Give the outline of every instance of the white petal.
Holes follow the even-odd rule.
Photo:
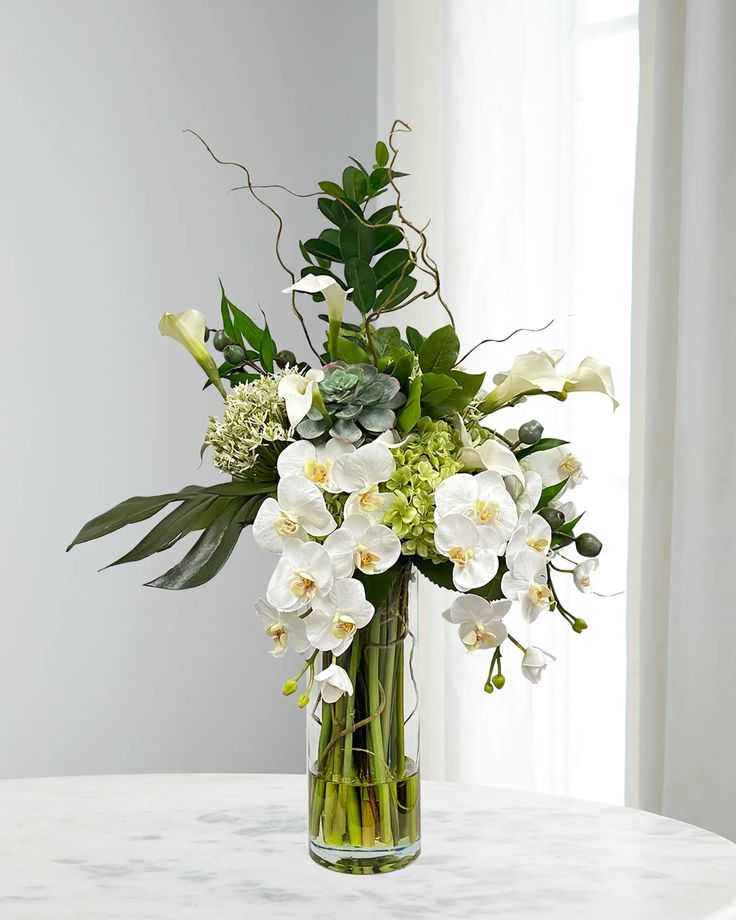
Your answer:
[[[508,475],[513,476],[523,484],[524,480],[524,475],[513,452],[499,441],[492,438],[487,440],[477,447],[477,451],[486,469],[498,471],[503,476]]]
[[[485,585],[496,575],[498,568],[498,557],[489,553],[483,553],[468,561],[465,566],[454,566],[453,573],[453,581],[458,590],[465,591]]]
[[[445,611],[443,615],[445,619],[452,623],[459,624],[465,622],[480,622],[483,618],[488,617],[492,610],[491,604],[483,598],[476,595],[462,595],[455,598],[449,610]]]
[[[474,476],[467,473],[457,473],[442,481],[436,489],[435,498],[436,509],[434,519],[438,522],[447,515],[454,514],[472,515],[477,494],[477,487]]]
[[[306,440],[301,440],[289,444],[282,452],[279,456],[277,463],[278,474],[281,479],[293,474],[304,476],[306,463],[310,460],[315,460],[317,455],[315,447],[312,443]]]
[[[467,549],[475,547],[479,540],[478,529],[472,521],[460,514],[450,514],[440,520],[435,530],[435,544],[440,553],[447,555],[452,549],[459,548]]]
[[[378,524],[382,522],[384,517],[394,500],[394,493],[386,492],[370,491],[366,497],[366,493],[356,492],[350,495],[346,501],[344,512],[345,516],[359,515],[367,517],[372,524]]]
[[[354,558],[355,546],[354,538],[346,528],[339,528],[327,537],[323,545],[332,560],[334,578],[339,579],[349,578],[353,574],[355,566]]]
[[[611,399],[614,410],[620,405],[615,397],[611,369],[596,359],[589,356],[584,359],[576,369],[565,375],[566,381],[564,388],[565,392],[586,391],[603,393]]]
[[[281,614],[270,604],[266,600],[261,598],[256,600],[255,605],[256,612],[263,623],[266,626],[279,622]]]
[[[333,478],[340,490],[348,493],[362,491],[371,486],[387,481],[395,470],[396,466],[394,458],[387,446],[383,442],[374,441],[357,449],[354,453],[342,455],[338,457],[333,468]]]
[[[295,533],[287,535],[280,534],[276,528],[277,524],[283,520],[282,510],[277,501],[270,497],[265,499],[259,509],[253,524],[253,533],[256,543],[261,547],[271,552],[279,552],[283,549],[284,539],[291,538],[306,539],[306,534],[300,526]]]
[[[293,476],[280,480],[278,488],[278,504],[309,533],[314,536],[323,536],[335,529],[336,523],[326,507],[323,495],[318,486],[310,481],[298,476]]]
[[[310,644],[320,651],[333,651],[342,643],[343,639],[334,635],[332,628],[334,614],[327,610],[322,610],[315,605],[312,611],[305,620],[306,631]]]
[[[376,558],[369,567],[364,568],[358,562],[358,567],[367,574],[380,574],[390,568],[397,560],[401,553],[401,542],[394,532],[389,528],[383,525],[373,525],[366,530],[362,538],[361,542],[371,554]]]

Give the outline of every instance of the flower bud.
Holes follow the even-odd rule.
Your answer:
[[[552,531],[557,531],[565,522],[564,514],[556,508],[546,507],[548,508],[543,508],[537,512],[549,525]]]
[[[289,367],[295,367],[297,363],[296,357],[292,351],[288,350],[282,350],[277,353],[275,360],[278,367],[282,369]]]
[[[576,548],[579,554],[586,557],[595,557],[599,555],[602,549],[602,544],[600,540],[592,534],[588,533],[584,533],[577,537],[575,543]]]
[[[298,698],[297,703],[299,707],[303,709],[308,705],[309,701],[309,694],[305,693]]]
[[[282,694],[285,696],[291,695],[297,690],[298,686],[297,682],[293,679],[288,679],[283,685],[282,690]]]
[[[214,333],[213,342],[214,349],[222,353],[226,347],[235,343],[225,332],[224,330],[219,330]]]
[[[541,438],[544,430],[542,424],[536,420],[530,420],[519,427],[519,440],[523,443],[529,445],[535,445]]]
[[[492,677],[492,682],[496,689],[502,689],[505,683],[505,678],[503,674],[497,674]]]
[[[230,344],[225,347],[223,351],[223,355],[228,363],[235,366],[241,365],[245,359],[245,351],[240,345],[234,344]]]
[[[484,691],[489,694],[493,692],[494,688],[491,682],[486,682],[485,686],[484,687]]]
[[[584,630],[588,628],[585,620],[581,618],[576,618],[572,625],[572,630],[580,635]]]

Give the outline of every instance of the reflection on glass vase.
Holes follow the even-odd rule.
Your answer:
[[[309,786],[309,845],[311,857],[322,866],[341,872],[364,874],[393,871],[415,860],[420,851],[419,720],[416,675],[416,581],[410,565],[402,568],[384,602],[377,607],[370,623],[356,632],[350,647],[336,661],[349,675],[355,692],[329,704],[321,699],[308,712],[307,747]],[[332,663],[332,654],[323,655],[323,668]]]

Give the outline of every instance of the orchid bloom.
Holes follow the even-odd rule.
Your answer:
[[[366,600],[364,585],[355,579],[348,578],[336,581],[328,594],[313,601],[312,610],[305,622],[307,636],[311,644],[321,651],[332,651],[336,657],[344,653],[350,645],[357,630],[367,625],[374,615],[374,606]]]
[[[491,530],[498,544],[505,542],[511,535],[517,523],[518,518],[515,504],[508,492],[500,473],[490,470],[474,475],[463,473],[455,474],[442,481],[437,488],[435,499],[436,503],[435,520],[439,523],[445,516],[459,514],[471,519],[479,528]]]
[[[332,588],[334,579],[331,560],[324,548],[316,542],[304,542],[293,538],[284,542],[282,555],[271,577],[267,591],[267,601],[280,611],[301,613],[311,606],[315,599],[326,595]]]
[[[534,549],[528,546],[519,550],[510,561],[509,570],[502,576],[501,589],[506,598],[519,601],[521,612],[527,622],[532,623],[543,610],[549,610],[552,599],[552,594],[547,582],[546,566],[545,559]]]
[[[467,517],[461,514],[450,514],[440,519],[435,531],[435,545],[438,551],[453,563],[453,581],[458,591],[465,591],[485,585],[496,575],[498,568],[498,540],[493,530],[488,527],[479,527]]]
[[[352,696],[354,691],[353,685],[347,672],[341,667],[333,663],[320,672],[315,677],[315,682],[320,686],[321,698],[325,703],[332,704],[338,701],[346,692],[348,696]]]
[[[324,372],[320,369],[310,369],[304,375],[297,373],[286,374],[280,380],[278,386],[278,395],[284,400],[289,421],[292,428],[296,427],[306,416],[312,406],[315,388],[324,378]]]
[[[555,656],[538,647],[530,646],[525,650],[521,666],[523,675],[533,684],[537,684],[541,681],[542,673],[551,662],[556,660]]]
[[[468,652],[497,647],[508,637],[508,630],[501,621],[511,607],[511,601],[498,600],[490,602],[476,595],[463,595],[454,599],[450,608],[443,613],[443,617],[449,622],[458,625],[459,637]]]
[[[219,391],[224,398],[226,394],[215,361],[205,344],[206,322],[202,313],[194,309],[190,309],[179,313],[164,313],[159,323],[159,330],[161,335],[173,338],[186,348],[205,372],[209,379]]]
[[[258,545],[271,552],[280,552],[285,542],[292,539],[305,540],[308,534],[314,536],[323,536],[335,530],[336,523],[326,506],[322,492],[313,482],[298,476],[287,476],[279,481],[276,499],[269,497],[264,500],[259,509],[253,524],[253,534]]]
[[[602,393],[611,399],[614,411],[620,404],[615,397],[614,388],[611,370],[609,366],[603,364],[593,357],[586,357],[576,369],[565,374],[564,392],[580,392],[585,391]]]
[[[308,650],[310,645],[306,632],[306,624],[300,617],[293,613],[287,613],[279,611],[264,599],[258,599],[255,604],[256,611],[265,627],[266,635],[274,640],[274,647],[270,654],[276,657],[280,657],[286,652],[289,642],[297,653],[302,654]]]
[[[281,479],[294,475],[300,476],[315,484],[322,490],[335,493],[339,491],[331,476],[333,464],[337,457],[345,453],[351,453],[355,450],[354,446],[332,439],[326,445],[316,445],[307,440],[299,440],[288,445],[280,454],[277,463],[278,474]]]
[[[563,394],[566,379],[556,370],[556,364],[562,355],[560,352],[531,351],[516,357],[509,372],[495,376],[493,381],[499,385],[480,403],[479,409],[486,414],[490,413],[526,395],[537,393]]]
[[[517,511],[520,517],[526,511],[533,512],[539,502],[543,486],[541,476],[536,472],[527,469],[524,473],[523,488],[517,479],[507,476],[504,481],[516,505]]]
[[[599,565],[599,560],[596,558],[590,558],[576,565],[573,571],[573,580],[576,587],[583,593],[588,594],[592,593],[591,574],[597,570]]]
[[[519,525],[512,535],[507,545],[506,552],[507,562],[511,564],[518,553],[523,549],[529,547],[537,553],[545,563],[550,550],[552,535],[549,523],[539,515],[526,511],[520,516]]]
[[[342,526],[327,537],[323,545],[332,559],[335,578],[350,578],[356,567],[362,572],[369,575],[382,573],[392,566],[401,555],[401,542],[394,532],[387,526],[380,524],[372,524],[370,519],[362,514],[351,514],[346,517]]]
[[[556,484],[567,479],[567,488],[573,488],[583,482],[586,478],[581,461],[573,454],[567,444],[530,454],[521,461],[523,469],[539,473],[544,487]]]
[[[289,293],[295,291],[313,294],[319,293],[323,295],[327,304],[328,322],[328,334],[329,338],[328,347],[331,357],[336,357],[339,334],[344,314],[346,298],[352,289],[345,290],[334,278],[328,275],[307,274],[282,292]]]
[[[393,499],[393,494],[379,492],[379,485],[387,481],[396,470],[396,463],[389,447],[383,442],[373,441],[348,454],[338,457],[333,465],[332,472],[333,480],[340,491],[350,493],[346,502],[344,512],[346,517],[355,513],[363,514],[374,523],[380,523]]]

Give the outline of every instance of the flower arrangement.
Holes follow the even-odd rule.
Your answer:
[[[538,647],[526,647],[509,631],[512,609],[527,623],[555,613],[579,634],[587,624],[561,604],[555,581],[569,574],[580,592],[589,594],[602,543],[592,534],[578,532],[581,516],[569,496],[585,478],[581,462],[564,439],[546,436],[540,421],[526,419],[517,429],[500,431],[493,424],[494,413],[543,394],[564,401],[572,391],[597,391],[615,401],[610,369],[590,356],[565,373],[560,368],[562,353],[539,350],[523,353],[488,386],[484,375],[466,372],[452,314],[443,297],[437,265],[429,254],[426,234],[405,216],[398,184],[396,134],[408,126],[396,121],[387,144],[379,141],[371,169],[353,160],[338,182],[321,182],[316,205],[330,226],[298,246],[305,262],[298,277],[287,268],[280,249],[283,221],[248,178],[246,189],[278,219],[276,255],[292,281],[285,290],[312,356],[308,361],[276,345],[267,323],[259,324],[221,292],[221,328],[211,329],[196,309],[163,316],[159,329],[189,350],[224,400],[223,410],[210,418],[204,444],[227,481],[156,496],[130,498],[86,524],[71,545],[95,539],[174,506],[117,564],[141,560],[170,547],[190,533],[200,534],[183,559],[149,585],[178,590],[202,585],[219,572],[248,524],[258,545],[276,558],[265,596],[254,605],[277,658],[292,650],[305,659],[302,669],[282,687],[285,695],[298,693],[298,706],[310,708],[316,735],[310,755],[312,853],[319,862],[350,871],[384,871],[412,859],[418,851],[418,761],[406,688],[415,689],[409,588],[415,572],[456,594],[445,613],[468,652],[489,655],[488,694],[503,687],[502,648],[517,647],[523,676],[537,684],[554,656]],[[435,296],[447,312],[448,323],[427,333],[385,322],[411,302]],[[300,302],[323,307],[324,341],[314,346]]]

